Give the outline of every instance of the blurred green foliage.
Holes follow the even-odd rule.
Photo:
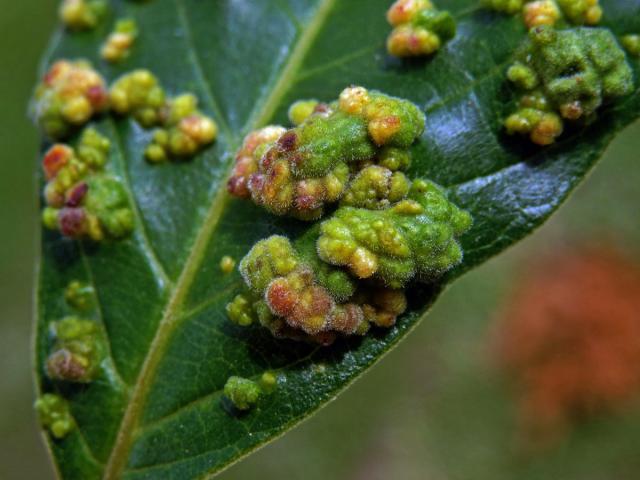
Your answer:
[[[510,290],[524,259],[561,244],[602,238],[631,249],[640,242],[640,224],[638,220],[640,123],[620,136],[596,171],[566,205],[544,228],[509,252],[467,275],[446,293],[420,328],[384,361],[333,403],[299,428],[221,475],[222,479],[252,478],[358,479],[468,479],[481,480],[532,479],[629,480],[637,478],[640,462],[636,447],[640,440],[640,412],[592,421],[554,449],[530,458],[513,451],[514,423],[512,396],[487,361],[486,342],[495,310]],[[0,46],[0,103],[4,110],[0,120],[0,213],[3,237],[0,243],[0,348],[2,352],[0,392],[0,479],[45,479],[54,477],[35,423],[29,349],[32,308],[31,304],[38,223],[35,170],[38,134],[25,115],[28,99],[36,79],[37,64],[55,22],[55,2],[38,0],[0,0],[0,30],[3,42]]]

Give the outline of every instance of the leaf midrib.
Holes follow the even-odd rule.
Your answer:
[[[122,419],[119,430],[103,475],[104,480],[114,480],[121,477],[126,465],[138,420],[146,401],[152,379],[163,356],[164,351],[173,333],[181,322],[180,312],[187,294],[203,260],[211,236],[217,226],[229,199],[226,189],[220,188],[215,196],[198,233],[184,267],[172,291],[136,381],[133,386],[132,394]],[[284,66],[264,102],[251,113],[247,125],[253,128],[266,122],[273,116],[289,85],[295,77],[309,49],[335,4],[335,0],[321,0],[314,14],[304,29]]]

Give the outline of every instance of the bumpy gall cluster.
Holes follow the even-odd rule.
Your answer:
[[[42,426],[48,429],[56,439],[62,439],[75,428],[75,423],[71,415],[68,403],[65,399],[55,394],[51,394],[47,393],[38,398],[35,403],[35,408],[39,416]]]
[[[225,396],[230,400],[235,408],[242,411],[248,410],[255,406],[263,392],[259,384],[249,379],[231,375],[225,384],[223,392]]]
[[[314,248],[295,248],[285,237],[273,236],[256,244],[241,263],[240,270],[251,292],[239,295],[229,304],[227,310],[232,321],[243,326],[250,325],[257,320],[277,337],[304,340],[327,345],[333,342],[337,334],[349,335],[366,333],[372,324],[389,327],[395,323],[395,318],[405,310],[406,302],[403,292],[380,288],[356,290],[355,281],[344,271],[315,260],[306,260],[305,250],[310,250],[309,256],[315,255]]]
[[[278,215],[288,215],[305,220],[314,220],[322,215],[325,205],[339,201],[347,189],[351,178],[364,167],[373,163],[387,164],[397,170],[408,167],[410,159],[407,149],[421,134],[424,128],[424,114],[410,102],[359,87],[349,87],[342,92],[338,101],[330,105],[312,101],[296,102],[290,110],[290,117],[298,126],[289,130],[276,126],[271,126],[249,133],[237,155],[235,168],[228,183],[228,190],[232,195],[244,198],[251,197],[255,203]]]
[[[449,12],[439,10],[428,0],[397,0],[390,8],[387,13],[387,20],[394,28],[387,40],[387,50],[392,55],[400,57],[428,56],[439,50],[443,44],[454,37],[456,32],[455,21]]]
[[[381,210],[370,210],[362,208],[342,207],[329,219],[321,224],[321,233],[317,242],[318,254],[322,260],[330,264],[344,267],[359,279],[375,278],[391,288],[400,288],[415,277],[422,281],[431,281],[461,262],[462,250],[456,239],[471,227],[471,216],[450,202],[440,188],[433,183],[416,180],[407,198]]]
[[[107,2],[104,0],[63,0],[59,8],[59,16],[64,25],[71,30],[89,30],[95,28],[106,13],[107,9]]]
[[[153,142],[145,149],[145,155],[148,160],[155,163],[165,161],[170,158],[186,158],[195,154],[203,147],[213,142],[217,136],[218,128],[215,122],[210,118],[202,114],[197,108],[197,98],[191,94],[183,94],[167,101],[160,113],[160,120],[163,127],[154,131]]]
[[[309,99],[294,103],[289,110],[290,121],[298,126],[289,130],[275,126],[266,127],[247,136],[236,158],[236,166],[227,187],[235,196],[253,199],[272,213],[288,214],[307,221],[320,217],[326,204],[339,202],[339,207],[329,219],[311,228],[293,244],[285,237],[273,236],[256,243],[240,263],[240,271],[249,290],[236,296],[227,306],[227,313],[233,322],[243,327],[258,322],[275,336],[329,345],[340,335],[364,335],[373,326],[390,328],[408,306],[403,288],[412,280],[431,282],[460,262],[463,254],[457,239],[471,226],[471,217],[450,202],[441,188],[430,182],[421,180],[411,182],[405,174],[411,163],[410,146],[423,132],[425,119],[423,114],[413,103],[360,87],[349,87],[341,93],[338,100],[328,105]]]
[[[103,112],[108,108],[109,98],[104,80],[101,75],[92,68],[90,63],[83,61],[70,61],[62,60],[54,63],[45,75],[41,83],[35,91],[33,108],[35,117],[37,121],[47,135],[53,138],[61,138],[67,136],[76,128],[84,124],[94,115]]]
[[[156,77],[150,71],[139,69],[126,74],[117,79],[110,87],[109,96],[112,110],[119,115],[130,115],[145,128],[152,127],[161,123],[160,118],[161,110],[165,104],[165,93]]]
[[[121,19],[116,22],[113,32],[107,38],[101,49],[101,57],[105,60],[112,63],[119,62],[127,58],[138,34],[137,23],[132,19]]]
[[[599,23],[602,17],[603,12],[598,0],[483,0],[482,4],[488,8],[509,14],[516,14],[522,12],[523,20],[528,29],[543,25],[552,26],[558,24],[587,25],[591,26]]]
[[[65,302],[71,307],[79,311],[86,311],[90,310],[94,307],[95,297],[95,289],[90,285],[76,280],[71,282],[70,282],[65,291]]]
[[[63,235],[74,238],[89,238],[95,241],[100,241],[106,238],[115,239],[126,237],[133,230],[134,224],[133,214],[124,188],[118,179],[104,172],[109,149],[109,141],[93,129],[86,129],[83,134],[76,149],[64,144],[57,144],[51,147],[43,159],[43,170],[48,181],[43,194],[47,205],[43,212],[43,223],[45,227],[61,231]]]
[[[523,93],[519,109],[505,120],[505,125],[508,133],[528,134],[534,143],[541,145],[552,144],[563,131],[563,121],[588,121],[594,117],[598,108],[607,102],[631,92],[633,87],[633,76],[624,53],[609,30],[597,28],[577,28],[558,31],[546,25],[530,30],[528,39],[517,55],[518,60],[508,69],[507,76]]]
[[[93,380],[99,371],[99,366],[103,352],[100,343],[100,332],[96,323],[90,320],[82,319],[74,316],[70,316],[52,324],[52,333],[55,339],[54,347],[47,360],[46,367],[48,376],[52,379],[73,382],[87,383]]]
[[[149,162],[158,163],[173,158],[188,158],[216,139],[218,131],[216,123],[198,110],[197,98],[191,94],[183,94],[168,100],[158,80],[151,72],[145,70],[136,70],[121,77],[113,84],[110,90],[111,108],[120,115],[131,115],[145,128],[160,126],[154,133],[153,139],[144,152]]]

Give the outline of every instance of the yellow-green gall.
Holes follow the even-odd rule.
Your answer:
[[[381,149],[377,156],[376,163],[382,167],[389,169],[393,172],[400,171],[406,171],[411,165],[411,154],[409,150],[401,148],[391,147],[386,147]]]
[[[227,274],[232,272],[235,266],[235,260],[230,256],[226,255],[221,258],[220,263],[220,269],[221,269],[223,273]]]
[[[71,30],[89,30],[95,28],[104,16],[107,10],[107,2],[104,0],[63,0],[59,8],[59,15],[60,19],[67,28]]]
[[[34,405],[39,417],[41,425],[50,431],[54,438],[61,439],[70,433],[75,427],[75,423],[71,415],[68,403],[66,400],[58,395],[47,393],[38,398]]]
[[[253,307],[253,301],[246,295],[239,294],[228,304],[227,304],[225,309],[230,320],[237,325],[245,327],[250,325],[256,321],[256,314]]]
[[[218,132],[218,126],[212,119],[202,114],[198,109],[197,98],[192,94],[182,94],[168,101],[161,111],[160,120],[164,128],[159,129],[154,132],[153,141],[147,148],[145,152],[146,158],[151,162],[156,163],[172,158],[187,158],[192,156],[205,146],[211,143],[216,139]]]
[[[523,8],[523,17],[525,25],[529,28],[544,25],[554,26],[561,17],[561,13],[555,0],[538,0],[536,1],[526,3]]]
[[[165,94],[156,77],[148,70],[139,69],[126,74],[117,79],[110,88],[109,95],[112,110],[116,113],[122,115],[132,115],[143,127],[147,128],[161,123],[161,111],[165,104]]]
[[[621,42],[624,47],[630,54],[640,58],[640,34],[628,34],[621,37]]]
[[[84,124],[93,116],[106,110],[110,104],[104,80],[100,74],[94,70],[89,62],[60,60],[54,63],[45,75],[34,94],[33,111],[35,119],[47,135],[53,138],[61,138],[67,136],[76,128]]]
[[[86,311],[90,310],[94,307],[95,297],[95,292],[94,287],[86,283],[75,280],[75,281],[70,282],[65,290],[65,299],[68,305],[77,310],[82,311]]]
[[[341,205],[357,207],[369,209],[381,209],[386,208],[392,203],[397,202],[406,197],[412,184],[402,172],[393,172],[386,168],[375,165],[364,168],[351,182],[341,201]]]
[[[138,34],[137,25],[134,19],[121,19],[116,22],[113,32],[107,38],[101,49],[101,57],[105,60],[112,63],[119,62],[127,58]]]
[[[263,391],[267,393],[273,392],[277,386],[278,378],[276,373],[271,371],[267,371],[262,374],[260,381],[260,386]]]
[[[394,28],[387,40],[387,50],[392,55],[402,57],[425,56],[435,53],[446,42],[455,36],[456,27],[454,19],[449,12],[437,10],[431,2],[422,0],[397,0],[390,8],[387,14],[388,21]]]
[[[297,254],[293,247],[287,238],[282,236],[273,236],[268,239],[258,242],[242,260],[239,268],[247,286],[256,294],[261,295],[273,279],[280,276],[284,276],[295,270],[298,266],[299,262]]]
[[[52,324],[52,331],[55,341],[52,352],[47,359],[46,366],[47,374],[51,379],[85,383],[92,381],[97,375],[103,354],[103,350],[100,340],[100,331],[96,323],[92,321],[71,316]]]
[[[603,14],[603,10],[599,4],[599,0],[555,0],[569,22],[576,25],[595,25],[599,23]]]
[[[528,134],[533,142],[542,145],[552,144],[562,132],[563,120],[576,121],[588,121],[594,117],[598,108],[604,104],[631,92],[633,87],[633,75],[624,53],[609,30],[600,28],[579,28],[556,30],[548,26],[539,26],[530,30],[528,39],[518,53],[516,62],[508,69],[507,76],[524,94],[517,111],[506,119],[505,123],[508,133]]]
[[[306,119],[314,113],[316,108],[320,103],[319,101],[315,100],[300,100],[293,103],[290,107],[288,111],[288,117],[291,123],[295,126],[297,126],[304,122]]]
[[[230,400],[234,407],[239,410],[245,411],[250,409],[256,405],[262,393],[260,386],[254,381],[244,378],[236,376],[230,376],[226,383],[223,390],[226,398]]]
[[[353,275],[361,279],[375,279],[392,288],[402,287],[413,278],[426,282],[433,281],[462,261],[462,250],[457,238],[471,227],[471,216],[450,202],[441,188],[428,181],[415,181],[408,198],[381,210],[371,210],[343,206],[335,212],[332,217],[321,224],[321,234],[317,242],[318,253],[321,259],[330,264],[347,268]]]

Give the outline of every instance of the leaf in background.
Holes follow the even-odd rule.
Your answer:
[[[328,349],[273,339],[265,329],[240,329],[226,319],[224,307],[241,285],[239,274],[222,275],[218,265],[224,254],[240,259],[256,241],[275,232],[296,237],[306,226],[295,221],[272,217],[247,202],[229,198],[224,187],[235,151],[246,132],[272,122],[285,123],[288,104],[309,96],[331,101],[348,84],[360,84],[415,101],[427,112],[427,130],[415,148],[411,177],[426,176],[450,188],[454,201],[474,214],[475,226],[463,239],[465,261],[445,279],[451,281],[531,232],[547,218],[586,175],[615,134],[639,116],[640,98],[638,91],[601,112],[598,120],[587,128],[567,133],[553,146],[542,149],[502,134],[501,121],[514,100],[503,79],[511,54],[525,34],[519,19],[479,10],[476,0],[453,0],[446,3],[458,22],[458,36],[431,60],[400,61],[386,55],[384,44],[389,28],[383,17],[390,0],[152,0],[148,2],[111,1],[114,17],[130,16],[137,20],[141,32],[131,57],[121,66],[104,65],[96,54],[112,23],[107,21],[92,33],[57,33],[45,63],[62,58],[89,58],[111,80],[131,68],[145,67],[157,74],[170,94],[193,90],[198,95],[203,111],[215,117],[221,129],[217,144],[189,162],[150,166],[143,160],[143,150],[151,135],[129,120],[106,117],[93,123],[112,140],[111,167],[126,183],[136,206],[137,229],[128,241],[95,245],[72,241],[44,232],[38,291],[38,314],[35,362],[40,391],[62,390],[79,428],[62,440],[49,443],[63,478],[192,478],[213,474],[286,431],[332,399],[390,349],[419,322],[441,289],[417,287],[410,292],[410,309],[392,329],[359,339],[344,339]],[[109,340],[109,356],[103,363],[103,375],[87,386],[62,387],[49,382],[42,367],[49,348],[49,324],[67,314],[63,300],[64,287],[76,278],[94,284],[99,307],[96,316]],[[267,369],[278,369],[286,380],[253,410],[237,418],[221,407],[221,390],[229,375],[257,376]],[[605,24],[621,34],[640,30],[640,4],[633,0],[603,0]]]

